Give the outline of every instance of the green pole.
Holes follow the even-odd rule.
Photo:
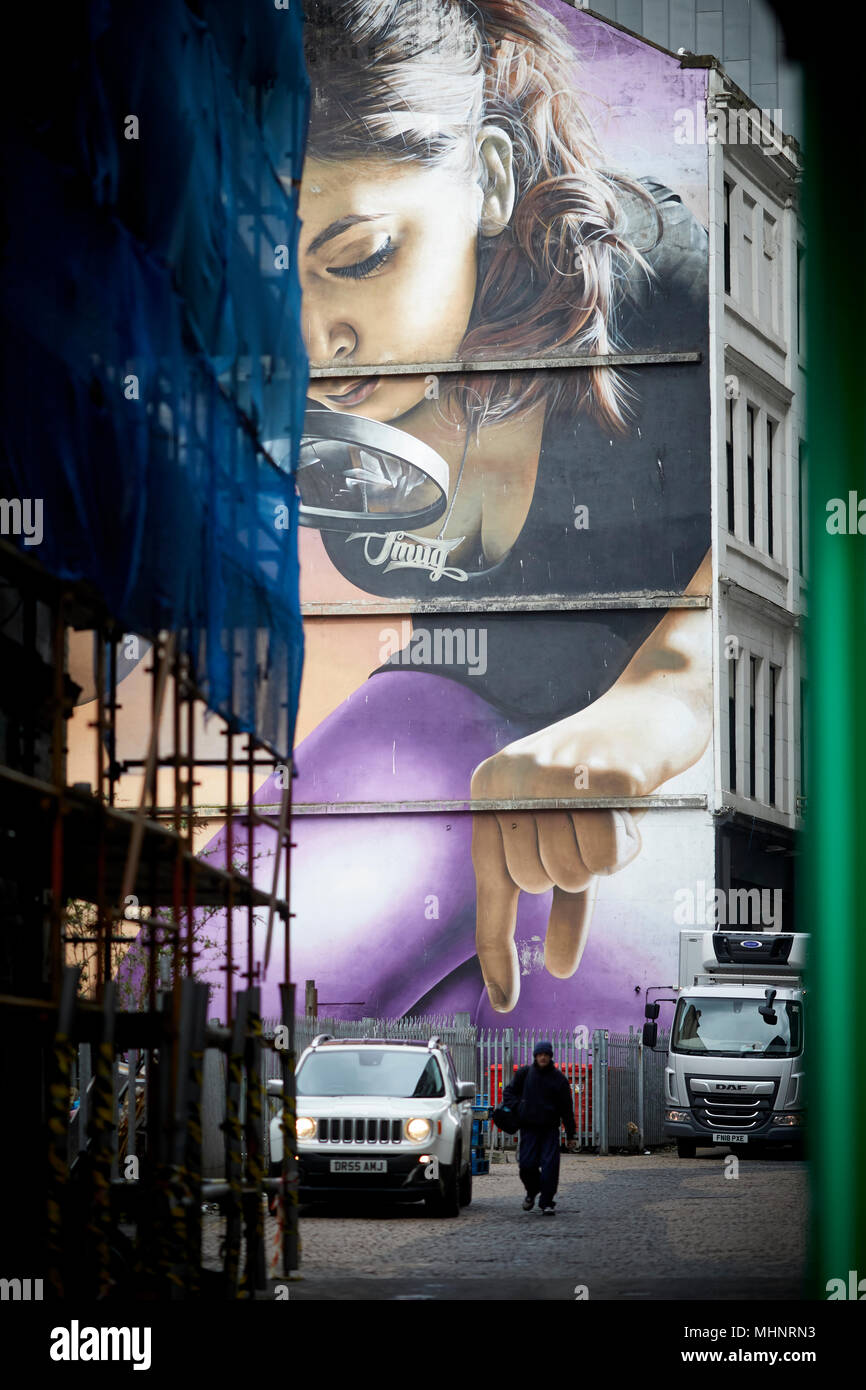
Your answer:
[[[806,673],[808,677],[804,920],[799,927],[812,933],[806,1017],[811,1209],[807,1295],[826,1300],[830,1279],[848,1280],[850,1270],[866,1280],[866,785],[866,513],[857,534],[857,501],[866,498],[866,368],[862,338],[866,329],[866,187],[859,133],[862,114],[856,76],[815,34],[820,50],[805,51],[806,75],[805,177],[809,567]],[[830,532],[828,506],[834,498],[853,505],[855,534]]]

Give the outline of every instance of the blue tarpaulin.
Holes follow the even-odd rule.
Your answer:
[[[104,1],[54,14],[40,35],[33,15],[34,91],[7,131],[5,240],[3,248],[4,378],[0,496],[42,500],[42,538],[30,552],[55,576],[92,585],[121,629],[153,638],[161,628],[175,631],[209,706],[283,753],[291,747],[302,660],[294,481],[284,461],[279,469],[262,453],[262,439],[300,437],[307,381],[296,264],[297,199],[309,102],[299,6],[239,5],[229,0]]]

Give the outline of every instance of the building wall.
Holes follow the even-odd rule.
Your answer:
[[[789,141],[727,142],[712,147],[710,173],[713,203],[711,336],[717,344],[713,369],[717,672],[716,726],[717,730],[716,799],[720,843],[717,865],[720,886],[752,885],[781,887],[785,898],[784,926],[793,927],[794,835],[802,823],[800,627],[805,597],[800,511],[804,373],[798,284],[802,276],[802,238],[798,214],[799,154]],[[709,103],[724,108],[740,99],[728,89],[723,73],[711,74]]]
[[[802,133],[802,97],[799,65],[787,62],[780,24],[772,7],[763,0],[598,0],[590,8],[675,52],[682,47],[695,54],[710,54],[720,60],[727,74],[759,107],[768,110],[781,109],[783,130],[799,139]]]
[[[711,542],[711,516],[707,274],[708,148],[678,142],[676,112],[705,105],[707,69],[690,67],[560,0],[525,6],[539,23],[540,62],[549,56],[555,16],[582,62],[577,88],[606,166],[670,189],[657,286],[628,320],[632,352],[690,354],[695,360],[631,363],[629,414],[622,431],[596,423],[576,397],[552,424],[558,389],[576,381],[572,366],[545,373],[530,363],[541,357],[574,358],[576,338],[558,339],[535,313],[546,279],[537,266],[531,292],[524,261],[501,262],[501,285],[484,279],[498,246],[482,241],[477,271],[494,303],[504,295],[501,328],[475,339],[452,335],[449,359],[512,362],[511,398],[537,387],[540,413],[456,431],[446,420],[449,388],[469,385],[467,375],[436,371],[446,352],[434,331],[455,295],[448,222],[410,298],[400,297],[400,255],[363,285],[330,273],[379,255],[392,228],[341,245],[305,286],[315,402],[336,413],[386,422],[406,435],[434,446],[448,465],[448,504],[462,475],[456,506],[431,524],[380,526],[369,514],[356,527],[308,526],[300,541],[307,656],[299,719],[292,895],[294,979],[316,978],[320,1011],[357,1017],[431,1010],[468,1011],[476,1023],[627,1027],[642,1021],[644,988],[675,980],[679,893],[713,881],[715,853],[710,583],[696,579]],[[381,212],[374,186],[355,204],[354,165],[316,162],[308,150],[300,210],[309,239],[332,218]],[[354,360],[425,364],[418,375],[391,378],[347,412],[338,398],[353,382],[315,374],[353,345]],[[312,35],[308,55],[314,92],[312,147],[315,155],[316,101],[331,88],[341,47]],[[311,444],[311,475],[298,474],[302,500],[321,504],[328,489],[327,447]],[[428,552],[394,549],[434,542],[440,530],[453,547],[437,575]],[[379,469],[371,444],[352,458],[369,480]],[[471,389],[482,394],[509,375],[479,372]],[[576,215],[567,230],[578,248],[591,226]],[[511,239],[528,204],[524,187],[505,235]],[[470,544],[480,511],[480,566]],[[576,208],[578,176],[563,194]],[[432,70],[422,90],[437,91]],[[434,132],[447,117],[437,105]],[[278,800],[266,785],[262,804]]]
[[[797,821],[800,678],[797,625],[802,589],[796,556],[800,370],[794,349],[797,222],[788,159],[683,136],[683,117],[731,95],[718,72],[690,66],[563,0],[525,0],[544,34],[551,15],[563,23],[581,65],[578,91],[606,167],[664,185],[687,237],[660,261],[659,284],[629,328],[635,352],[699,353],[700,361],[633,363],[628,380],[632,413],[622,434],[599,427],[577,400],[550,426],[556,387],[577,373],[528,364],[576,351],[534,320],[537,296],[520,292],[525,265],[502,264],[502,329],[463,341],[452,245],[462,191],[419,182],[405,206],[426,214],[382,231],[349,230],[305,276],[303,304],[313,370],[310,401],[334,420],[367,418],[399,431],[390,462],[361,447],[342,459],[355,481],[314,465],[298,479],[307,505],[374,485],[375,509],[419,479],[395,461],[407,440],[431,446],[443,461],[448,509],[429,524],[356,516],[345,528],[307,524],[299,542],[306,653],[298,721],[291,979],[316,979],[321,1012],[350,1017],[461,1010],[481,1024],[640,1025],[645,987],[674,981],[683,896],[747,882],[790,890],[790,840]],[[390,213],[409,166],[382,162],[383,177],[361,186],[348,154],[335,163],[308,161],[301,186],[302,267],[313,235],[346,216]],[[480,393],[510,377],[511,396],[535,384],[544,432],[518,413],[470,432],[456,433],[446,409],[453,384]],[[669,686],[692,660],[700,672],[686,700],[673,698],[666,713],[645,687],[622,680],[642,643],[655,639]],[[340,53],[349,82],[371,62],[363,43],[307,33],[314,102],[329,89]],[[510,956],[513,927],[516,989],[492,1002],[476,947],[479,890],[493,925],[486,975]],[[415,374],[381,376],[373,394],[347,409],[338,395],[372,378],[321,376],[348,356],[350,363],[415,366]],[[774,421],[774,555],[768,555],[763,445],[767,412]],[[426,71],[413,97],[434,136],[449,110],[433,96],[446,79]],[[755,542],[749,541],[745,446],[748,405],[756,409]],[[567,831],[570,891],[554,893],[541,850]],[[755,792],[751,797],[746,679],[752,657],[759,658]],[[769,806],[769,666],[777,667],[776,802]],[[730,400],[735,448],[734,533],[727,531],[726,425]],[[691,647],[659,645],[657,631],[673,615],[692,623]],[[737,790],[729,783],[728,688],[737,691]],[[284,964],[277,946],[264,989],[264,1013],[276,1013]],[[261,811],[277,814],[286,769],[278,769],[257,791]],[[255,877],[272,889],[271,836],[257,831]],[[724,291],[725,180],[730,183],[731,293]],[[466,359],[512,363],[513,373],[455,370]],[[483,239],[475,272],[484,280],[498,243]],[[415,236],[421,271],[407,286],[404,256]],[[481,573],[464,543],[480,518]],[[389,236],[399,251],[362,275],[356,270],[380,256]],[[437,570],[431,549],[440,533],[452,548]],[[202,782],[201,804],[219,805],[222,791]],[[693,735],[703,702],[709,711],[704,742]],[[712,579],[692,584],[712,546]],[[220,1015],[221,976],[215,969],[212,1013]],[[124,687],[124,706],[134,709],[133,675]],[[520,334],[506,321],[514,301]],[[506,841],[526,841],[522,857]],[[411,11],[424,24],[424,0]]]

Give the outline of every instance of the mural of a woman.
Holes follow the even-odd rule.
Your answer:
[[[377,671],[359,671],[356,690],[297,749],[299,802],[490,801],[646,795],[699,761],[711,729],[708,615],[695,608],[556,611],[563,596],[709,590],[709,478],[703,369],[671,367],[645,391],[645,377],[601,367],[441,375],[432,394],[425,374],[316,378],[309,385],[314,406],[392,424],[435,449],[449,468],[445,514],[412,538],[445,542],[449,564],[444,576],[422,562],[387,569],[359,536],[323,531],[326,557],[359,593],[414,600],[531,598],[534,604],[480,616],[451,610],[414,624],[425,636],[408,661],[399,641]],[[306,46],[314,97],[301,197],[300,267],[305,332],[312,366],[504,360],[705,346],[707,237],[676,195],[658,183],[609,172],[581,106],[573,44],[553,11],[529,0],[310,0]],[[294,978],[316,978],[322,1000],[345,1002],[348,1017],[467,1008],[477,1020],[531,1009],[533,1021],[574,1021],[576,983],[598,882],[630,863],[641,849],[636,813],[589,809],[300,817],[293,860]],[[547,993],[521,1002],[521,940],[542,940]],[[436,634],[447,635],[458,656],[443,666]],[[482,631],[484,654],[455,634]],[[582,978],[583,1000],[608,987]],[[279,799],[269,783],[258,800]]]

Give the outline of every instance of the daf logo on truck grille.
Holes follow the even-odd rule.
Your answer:
[[[730,1083],[718,1082],[713,1084],[714,1091],[744,1091],[750,1088],[747,1083]]]

